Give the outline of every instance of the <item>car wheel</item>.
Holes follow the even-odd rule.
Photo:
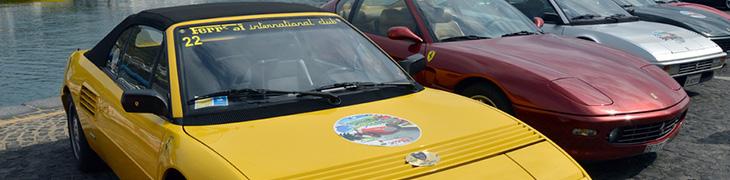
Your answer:
[[[79,169],[84,172],[90,172],[97,171],[105,167],[102,161],[98,156],[91,148],[88,143],[84,135],[83,129],[81,127],[75,106],[73,104],[68,107],[67,116],[69,138],[74,158],[77,160]]]
[[[725,0],[725,9],[730,9],[730,0]]]
[[[512,105],[510,101],[504,93],[498,88],[494,85],[485,83],[480,83],[478,84],[472,85],[464,89],[461,93],[462,95],[478,101],[496,108],[503,111],[509,114],[513,114],[513,109]]]

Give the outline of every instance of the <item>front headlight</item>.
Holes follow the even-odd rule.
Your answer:
[[[671,89],[676,91],[677,90],[681,89],[681,85],[680,85],[670,76],[664,71],[658,67],[654,65],[647,65],[641,68],[643,70],[650,75],[650,76],[659,81],[666,86]]]
[[[607,96],[594,87],[579,79],[575,78],[564,78],[562,79],[555,80],[550,84],[550,88],[556,91],[560,92],[565,96],[576,102],[591,106],[597,106],[608,105],[613,104],[613,101]]]

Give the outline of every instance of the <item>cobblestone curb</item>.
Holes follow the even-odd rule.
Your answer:
[[[61,109],[62,105],[59,97],[53,97],[51,98],[43,99],[27,102],[17,106],[0,107],[0,123],[5,120],[20,118],[34,114],[44,113]]]

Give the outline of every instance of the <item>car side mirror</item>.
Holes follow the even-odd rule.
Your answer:
[[[563,24],[563,22],[559,15],[555,14],[545,13],[542,18],[544,22],[550,23],[553,24]]]
[[[623,8],[626,10],[626,11],[632,15],[634,15],[636,11],[636,9],[632,7]]]
[[[420,54],[415,54],[408,57],[404,60],[398,62],[399,65],[404,69],[411,75],[414,75],[421,71],[423,71],[426,67],[426,57]]]
[[[121,100],[121,104],[126,112],[133,113],[149,113],[158,115],[162,116],[166,116],[168,111],[168,104],[161,95],[157,92],[153,90],[147,89],[142,90],[126,90],[123,94]]]
[[[538,28],[542,28],[544,26],[545,22],[541,17],[534,17],[533,20],[535,24]]]
[[[389,29],[387,33],[388,38],[395,40],[405,40],[412,41],[416,43],[420,43],[424,42],[422,38],[419,37],[408,28],[403,26],[397,26]]]

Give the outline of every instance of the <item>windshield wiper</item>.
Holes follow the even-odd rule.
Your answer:
[[[588,19],[592,19],[596,18],[601,17],[601,15],[591,14],[586,14],[577,16],[571,18],[571,20],[577,20]]]
[[[613,20],[617,22],[618,22],[620,18],[628,16],[624,14],[613,14],[615,15],[608,16],[603,19],[609,20]]]
[[[625,8],[629,8],[636,7],[634,5],[630,4],[622,4],[624,5],[620,5],[620,7]]]
[[[211,98],[222,96],[233,97],[253,97],[266,98],[269,96],[274,96],[289,95],[299,97],[307,96],[311,96],[320,97],[326,99],[330,104],[334,105],[338,105],[341,103],[341,99],[337,96],[333,94],[326,92],[309,92],[287,91],[283,91],[263,89],[233,89],[207,94],[202,96],[198,96],[188,101],[188,105],[194,104],[196,101]]]
[[[361,89],[364,87],[406,87],[410,88],[413,90],[417,89],[415,85],[411,83],[384,83],[364,82],[346,82],[342,83],[338,83],[330,85],[320,87],[313,90],[312,92],[321,92],[325,93],[337,91],[342,91],[347,90],[349,91]]]
[[[458,36],[446,38],[441,40],[443,42],[457,41],[464,40],[474,40],[487,39],[491,39],[492,38],[488,37],[473,35],[467,35],[465,36]]]
[[[518,32],[510,33],[502,35],[501,37],[518,36],[531,35],[536,34],[538,33],[526,31],[520,31]]]

